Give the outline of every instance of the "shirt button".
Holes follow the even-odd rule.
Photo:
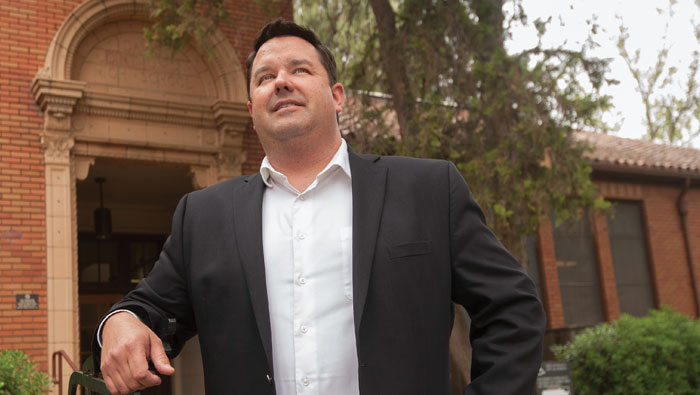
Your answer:
[[[299,280],[299,283],[303,285],[306,284],[306,279],[303,277],[302,276]]]
[[[300,194],[302,195],[299,195],[299,199],[302,201],[304,201],[306,198],[304,194]]]
[[[307,327],[302,325],[300,328],[300,330],[302,333],[306,333],[308,332],[308,328]]]
[[[310,383],[309,379],[307,378],[309,377],[304,377],[301,381],[304,386],[308,386]]]
[[[297,236],[299,240],[304,240],[306,237],[305,233],[301,232],[299,232]]]

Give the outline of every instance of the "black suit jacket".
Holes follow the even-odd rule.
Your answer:
[[[531,394],[541,358],[545,317],[534,286],[519,263],[507,252],[486,225],[481,211],[456,168],[450,162],[397,157],[359,156],[350,151],[353,203],[353,292],[355,328],[359,366],[359,383],[361,394],[449,394],[449,339],[453,321],[452,301],[463,304],[471,317],[471,340],[473,348],[472,382],[464,394]],[[235,178],[182,197],[174,215],[172,231],[151,274],[112,309],[129,308],[153,328],[162,327],[169,316],[177,318],[178,329],[173,345],[176,351],[192,336],[199,333],[207,394],[274,394],[272,349],[262,244],[261,205],[265,186],[259,174]]]

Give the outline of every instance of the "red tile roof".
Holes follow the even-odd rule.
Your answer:
[[[681,177],[700,178],[700,150],[694,148],[680,147],[654,143],[643,140],[628,139],[605,134],[580,132],[575,136],[581,140],[588,141],[594,149],[587,154],[594,169],[624,172],[641,173],[651,173],[661,176],[666,174],[670,176]]]

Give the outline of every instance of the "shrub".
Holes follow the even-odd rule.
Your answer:
[[[623,314],[621,318],[613,324],[604,323],[583,331],[571,342],[563,346],[554,346],[554,352],[558,360],[567,360],[570,365],[576,395],[657,394],[700,394],[700,323],[674,312],[667,306],[658,311],[651,311],[647,316],[639,318]]]
[[[24,352],[16,350],[0,350],[0,395],[36,395],[48,393],[50,382],[47,375],[37,370],[35,365],[27,356]]]

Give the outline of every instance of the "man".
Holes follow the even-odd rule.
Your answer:
[[[336,81],[335,63],[329,50],[308,30],[290,22],[276,21],[264,27],[248,60],[249,113],[266,155],[259,174],[235,178],[183,197],[174,215],[172,232],[152,273],[118,304],[96,332],[103,346],[95,348],[107,386],[113,393],[123,393],[158,384],[161,378],[146,368],[149,357],[160,374],[174,373],[153,330],[171,317],[178,319],[173,347],[177,352],[188,338],[199,333],[207,392],[215,394],[449,394],[448,347],[453,318],[452,300],[465,306],[472,319],[472,382],[465,394],[531,394],[541,357],[544,315],[531,280],[485,225],[483,216],[457,169],[449,162],[354,154],[342,140],[336,118],[344,102],[344,87]]]

